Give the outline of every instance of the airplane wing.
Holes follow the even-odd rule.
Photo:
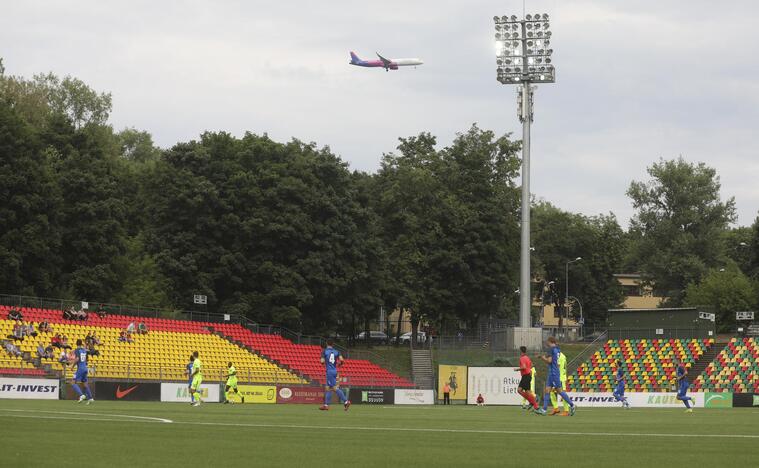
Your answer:
[[[376,54],[383,63],[384,67],[387,68],[391,66],[392,62],[391,60],[387,59],[382,56],[377,52],[376,53]]]

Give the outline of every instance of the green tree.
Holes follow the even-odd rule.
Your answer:
[[[648,172],[651,178],[648,182],[632,182],[627,192],[632,201],[636,212],[631,221],[632,252],[630,257],[635,259],[635,265],[656,288],[666,294],[670,305],[681,304],[687,284],[699,282],[709,268],[717,268],[724,263],[724,247],[721,241],[722,232],[735,220],[735,202],[732,197],[723,202],[720,198],[720,182],[715,170],[701,163],[693,165],[680,158],[672,161],[660,161],[649,167]]]
[[[544,301],[562,306],[566,289],[566,264],[580,256],[583,260],[572,263],[569,270],[570,281],[569,295],[578,299],[583,309],[583,315],[587,324],[604,325],[608,315],[608,309],[618,307],[622,300],[622,291],[613,274],[620,272],[626,247],[624,234],[613,214],[590,217],[563,211],[546,202],[540,202],[533,206],[532,214],[533,242],[535,249],[533,256],[533,270],[538,278],[548,283],[555,282],[549,290],[554,294],[542,294],[542,287],[536,292]],[[576,319],[579,315],[579,307],[571,306],[571,313]],[[577,302],[570,299],[570,304]]]
[[[711,271],[706,274],[700,282],[689,284],[685,292],[684,305],[708,307],[716,314],[716,324],[719,332],[729,333],[734,332],[736,327],[735,312],[740,311],[755,310],[757,305],[757,290],[756,283],[752,282],[734,263],[725,268]]]

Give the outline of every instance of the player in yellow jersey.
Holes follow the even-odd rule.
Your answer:
[[[562,386],[562,388],[566,389],[567,374],[566,369],[567,361],[566,357],[563,352],[559,354],[559,365],[560,379]],[[558,396],[555,392],[551,392],[551,402],[553,407],[553,411],[550,415],[555,415],[560,413],[558,402]],[[564,411],[565,412],[560,415],[565,416],[569,415],[569,405],[566,401],[562,399]]]
[[[231,403],[229,398],[231,393],[237,394],[241,401],[241,403],[244,403],[244,397],[239,393],[238,388],[238,382],[236,370],[231,361],[228,364],[228,370],[227,379],[225,387],[225,404]]]
[[[202,373],[202,364],[200,360],[198,351],[194,351],[193,356],[194,358],[191,377],[192,377],[192,382],[190,388],[190,392],[195,398],[195,402],[190,404],[193,406],[199,406],[202,401],[200,397],[201,393],[200,388],[203,378]]]

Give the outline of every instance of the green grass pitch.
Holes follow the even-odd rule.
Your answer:
[[[324,413],[309,405],[234,405],[206,404],[196,408],[181,403],[96,402],[89,406],[70,401],[0,400],[0,465],[18,467],[33,466],[186,467],[190,466],[333,467],[448,467],[559,466],[563,467],[756,466],[759,462],[759,409],[697,409],[690,415],[679,409],[653,409],[579,408],[575,417],[535,416],[514,407],[434,406],[353,406],[347,414],[339,405]]]

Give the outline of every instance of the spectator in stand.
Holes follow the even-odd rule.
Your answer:
[[[56,333],[51,339],[51,346],[58,348],[62,348],[62,342],[60,334]]]
[[[16,341],[24,341],[25,329],[19,320],[14,325],[12,330],[12,334],[7,336],[8,338]]]
[[[126,342],[126,333],[125,331],[121,331],[119,335],[118,340],[120,342]]]
[[[96,310],[96,313],[99,318],[103,318],[106,316],[106,312],[103,304],[101,303]]]
[[[33,322],[30,322],[26,327],[26,335],[32,337],[36,337],[38,334],[34,327]]]
[[[69,345],[67,336],[64,335],[61,340],[61,348],[66,349],[71,349],[73,348]]]
[[[100,355],[99,351],[95,349],[94,343],[91,343],[91,344],[87,346],[87,354],[91,356],[98,356]]]
[[[8,320],[21,320],[24,318],[23,317],[20,311],[15,308],[13,308],[9,311],[8,316]]]
[[[132,335],[133,334],[128,331],[126,333],[126,339],[127,343],[133,343],[134,341]]]
[[[53,359],[54,357],[54,351],[52,346],[50,345],[49,345],[45,348],[45,352],[47,356],[49,359]]]
[[[84,342],[87,347],[88,347],[94,343],[90,332],[88,332],[85,338]]]
[[[41,321],[38,327],[40,333],[52,333],[53,331],[52,327],[50,325],[47,321]]]
[[[94,330],[91,337],[94,345],[101,345],[102,343]]]
[[[41,359],[48,359],[53,357],[52,351],[52,347],[47,346],[49,347],[45,348],[42,342],[38,342],[37,352],[37,356]]]
[[[58,360],[63,366],[64,368],[67,367],[68,363],[70,362],[70,358],[69,353],[65,350],[61,350],[61,352],[60,356]]]
[[[127,326],[126,330],[128,333],[133,334],[136,332],[136,327],[134,322],[132,322]]]
[[[20,357],[22,354],[20,350],[16,345],[11,342],[7,340],[3,340],[3,343],[7,353],[11,356],[14,357]]]
[[[63,319],[68,320],[73,320],[74,318],[74,308],[72,305],[69,309],[64,309],[63,314]]]
[[[84,310],[80,308],[79,310],[73,310],[73,307],[72,310],[74,320],[78,320],[83,321],[87,319],[87,312]]]
[[[138,334],[147,334],[148,332],[147,326],[142,322],[140,322],[138,326]]]

